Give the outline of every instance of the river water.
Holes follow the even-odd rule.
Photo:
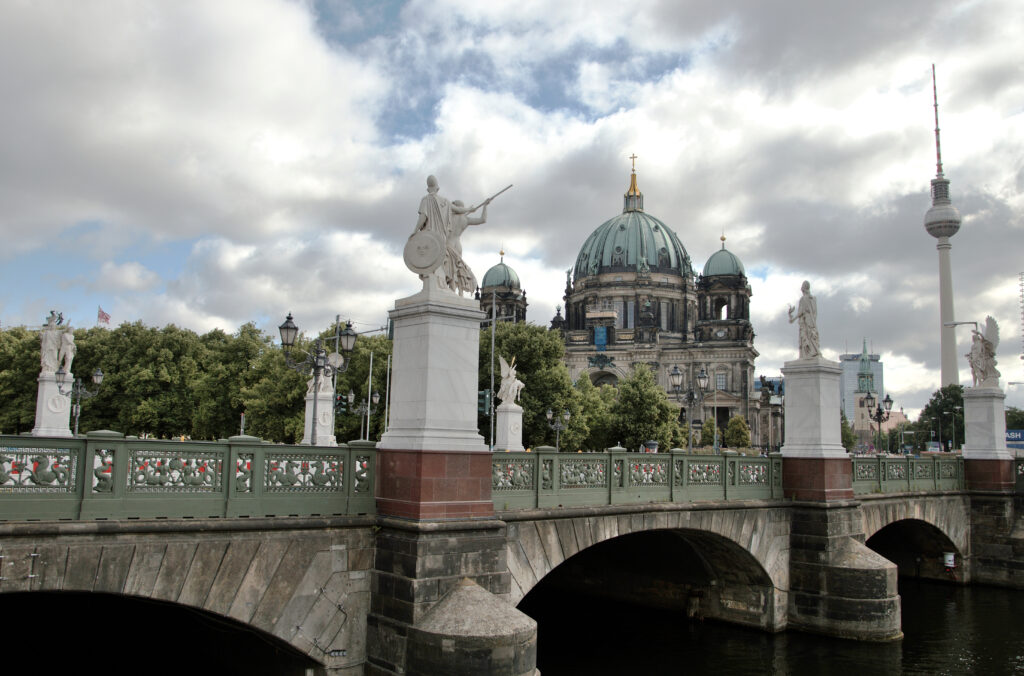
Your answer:
[[[538,666],[544,676],[663,674],[769,675],[792,676],[961,675],[995,676],[1024,673],[1024,592],[979,586],[965,587],[909,579],[901,581],[903,641],[884,644],[838,640],[796,632],[772,634],[721,623],[691,621],[682,614],[608,603],[590,598],[560,596],[522,609],[539,621]]]

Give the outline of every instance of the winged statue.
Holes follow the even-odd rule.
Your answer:
[[[503,357],[499,355],[502,382],[496,396],[504,403],[514,403],[518,400],[520,393],[524,387],[524,383],[516,378],[515,357],[512,357],[511,363],[507,362]]]
[[[998,380],[1001,374],[996,368],[995,354],[999,343],[999,334],[998,325],[995,319],[989,314],[981,331],[975,328],[972,332],[972,343],[971,350],[966,356],[971,369],[974,386],[998,386]]]

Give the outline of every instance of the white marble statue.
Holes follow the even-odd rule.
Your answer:
[[[62,322],[62,316],[52,310],[46,322],[41,331],[41,371],[45,373],[53,373],[58,369],[61,338],[63,329],[59,326]]]
[[[318,389],[319,393],[325,393],[334,394],[334,386],[332,377],[321,376],[319,380],[319,387]],[[316,383],[316,379],[314,377],[310,377],[307,382],[307,394],[313,394]]]
[[[444,272],[449,289],[456,292],[461,296],[463,292],[472,293],[477,289],[477,281],[473,273],[463,260],[462,255],[461,235],[469,225],[479,225],[486,222],[489,199],[482,204],[482,210],[480,218],[469,218],[468,214],[462,201],[458,200],[452,201],[452,211],[449,234],[447,239],[444,266]]]
[[[431,286],[461,293],[475,291],[476,279],[462,258],[461,235],[467,226],[483,223],[487,217],[469,220],[468,215],[489,204],[492,200],[511,186],[488,198],[479,206],[465,207],[461,201],[451,201],[439,194],[438,180],[432,175],[427,178],[427,195],[422,198],[419,206],[416,226],[405,247],[404,256],[407,267],[418,274],[423,281],[425,289]]]
[[[802,296],[798,304],[795,316],[793,305],[788,308],[789,324],[798,321],[799,333],[799,359],[821,357],[818,329],[816,325],[817,317],[817,311],[816,300],[810,292],[810,283],[805,280],[801,286]]]
[[[71,370],[72,362],[77,351],[75,343],[75,338],[71,326],[66,326],[60,340],[58,359],[66,374],[72,374]]]
[[[524,387],[524,383],[516,378],[515,357],[513,357],[511,363],[507,362],[504,358],[499,355],[501,374],[501,382],[497,396],[504,403],[515,403],[518,399],[521,392]]]
[[[971,351],[966,355],[972,374],[973,386],[998,386],[998,380],[1001,374],[996,368],[996,361],[995,356],[999,341],[998,324],[992,316],[987,316],[983,331],[973,330]]]

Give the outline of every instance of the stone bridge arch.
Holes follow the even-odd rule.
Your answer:
[[[0,524],[0,602],[8,593],[81,592],[159,601],[224,617],[282,640],[326,668],[342,670],[365,662],[366,614],[368,610],[374,541],[370,522],[357,518],[279,518],[188,521],[139,521]]]
[[[971,536],[970,501],[967,495],[872,497],[862,497],[860,509],[867,544],[897,565],[900,575],[969,581],[970,565],[965,565],[971,558]],[[952,550],[957,556],[957,572],[952,574],[946,572],[942,555]]]
[[[511,581],[510,601],[516,605],[551,572],[577,555],[599,544],[639,533],[671,532],[686,540],[709,567],[715,570],[720,586],[707,601],[716,607],[713,613],[702,607],[701,614],[778,631],[786,627],[789,580],[789,515],[786,508],[745,508],[741,505],[700,508],[683,505],[645,505],[633,507],[613,507],[586,509],[532,510],[502,514],[508,524],[507,557]]]

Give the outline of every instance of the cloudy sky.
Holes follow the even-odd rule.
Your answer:
[[[886,387],[897,403],[916,413],[939,383],[937,251],[922,225],[935,168],[931,64],[937,65],[944,168],[964,221],[952,249],[956,315],[963,321],[995,315],[1003,333],[998,357],[1005,380],[1023,380],[1019,274],[1024,268],[1024,8],[1020,0],[804,2],[681,0],[567,2],[448,0],[385,2],[254,0],[7,1],[0,8],[0,324],[37,324],[55,307],[79,326],[94,325],[100,304],[114,320],[232,330],[250,320],[272,331],[290,310],[301,328],[320,329],[340,313],[362,331],[382,324],[394,299],[416,292],[419,284],[400,259],[428,173],[436,174],[447,197],[473,202],[514,183],[490,208],[488,224],[465,235],[466,258],[480,277],[502,249],[525,283],[533,322],[548,323],[561,299],[565,273],[589,232],[620,211],[633,152],[647,211],[674,227],[699,269],[725,236],[750,276],[759,373],[774,374],[795,352],[796,332],[784,316],[806,278],[818,298],[820,331],[827,356],[858,350],[864,336],[884,358]],[[1024,387],[1014,387],[1007,402],[1024,407]],[[961,328],[958,355],[967,352],[970,331]],[[961,382],[970,383],[961,357]]]

